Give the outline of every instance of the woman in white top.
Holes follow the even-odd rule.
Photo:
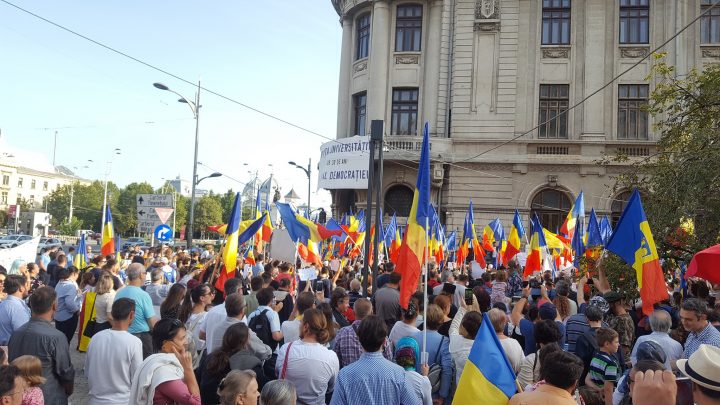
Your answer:
[[[508,320],[506,313],[499,309],[494,308],[488,311],[488,315],[498,338],[515,373],[519,372],[524,355],[523,349],[517,341],[505,335],[504,330]]]
[[[94,308],[96,323],[96,327],[95,331],[98,332],[112,327],[110,322],[112,318],[111,312],[114,299],[116,293],[113,289],[113,277],[108,273],[103,271],[95,286],[96,297],[95,300]]]
[[[483,317],[477,305],[477,301],[474,296],[472,305],[467,306],[463,299],[461,302],[461,306],[456,313],[452,321],[449,331],[449,350],[454,363],[456,371],[455,375],[456,385],[459,381],[477,333],[482,322]]]
[[[389,337],[393,345],[394,350],[397,346],[399,340],[404,337],[412,336],[420,330],[415,326],[416,320],[418,316],[416,300],[412,297],[407,309],[403,311],[403,319],[396,322],[392,328]]]
[[[297,390],[298,404],[325,405],[327,395],[332,392],[339,369],[339,363],[336,353],[328,349],[324,345],[330,338],[327,326],[327,318],[320,309],[308,309],[303,314],[303,318],[300,330],[300,339],[286,344],[279,349],[275,369],[279,379],[285,379],[295,384]]]
[[[178,318],[185,326],[189,336],[188,349],[192,356],[194,369],[198,367],[200,362],[200,353],[206,348],[206,341],[200,338],[200,327],[207,314],[207,307],[212,303],[215,293],[209,284],[199,284],[192,288],[188,288],[180,309],[178,314]]]

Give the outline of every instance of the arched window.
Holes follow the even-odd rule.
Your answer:
[[[414,196],[414,192],[409,187],[402,185],[397,185],[388,189],[385,195],[385,203],[384,212],[390,215],[395,212],[398,217],[408,217],[411,209]]]
[[[532,201],[531,208],[531,219],[536,213],[539,218],[543,227],[553,232],[557,231],[564,221],[571,207],[571,202],[565,193],[554,189],[543,189],[536,194]]]
[[[611,204],[611,220],[613,228],[615,227],[631,196],[631,191],[624,191],[617,195],[613,200]]]

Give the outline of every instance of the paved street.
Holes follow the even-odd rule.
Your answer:
[[[84,369],[85,353],[81,353],[76,350],[77,344],[77,333],[71,342],[70,346],[71,358],[76,371],[74,391],[73,395],[69,398],[72,405],[83,405],[89,403],[88,392],[88,384],[87,379],[84,373]]]

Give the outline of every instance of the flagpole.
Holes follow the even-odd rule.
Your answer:
[[[423,310],[423,324],[424,322],[423,332],[421,360],[421,364],[427,364],[429,355],[427,351],[427,317],[428,295],[428,278],[427,263],[429,248],[427,235],[426,237],[425,252],[424,256],[425,256],[424,264],[425,268],[424,274],[423,303],[424,301]],[[426,215],[425,226],[426,231],[429,226],[429,219]]]

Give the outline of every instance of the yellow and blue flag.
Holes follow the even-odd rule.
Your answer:
[[[635,188],[626,207],[621,216],[611,237],[606,246],[607,250],[616,254],[635,269],[644,313],[650,315],[653,310],[653,304],[667,299],[668,293],[653,236],[643,208],[639,192]]]
[[[79,269],[83,269],[88,266],[87,250],[86,246],[85,233],[83,233],[78,244],[77,250],[75,255],[73,259],[73,266]]]
[[[102,231],[102,235],[101,252],[103,256],[111,255],[111,254],[115,253],[114,235],[113,222],[109,204],[106,207],[106,212],[105,221],[103,225]]]
[[[515,374],[493,328],[487,313],[485,313],[481,324],[466,362],[455,393],[453,404],[507,405],[510,399],[517,391],[515,380]]]
[[[425,123],[423,134],[423,140],[413,201],[408,219],[405,235],[399,251],[396,271],[402,275],[400,289],[400,304],[402,308],[407,308],[411,296],[417,289],[422,264],[427,243],[427,230],[429,226],[430,204],[430,169],[429,146],[429,124]]]
[[[604,245],[606,245],[610,238],[613,232],[610,222],[607,216],[604,216],[600,222],[600,231]]]

